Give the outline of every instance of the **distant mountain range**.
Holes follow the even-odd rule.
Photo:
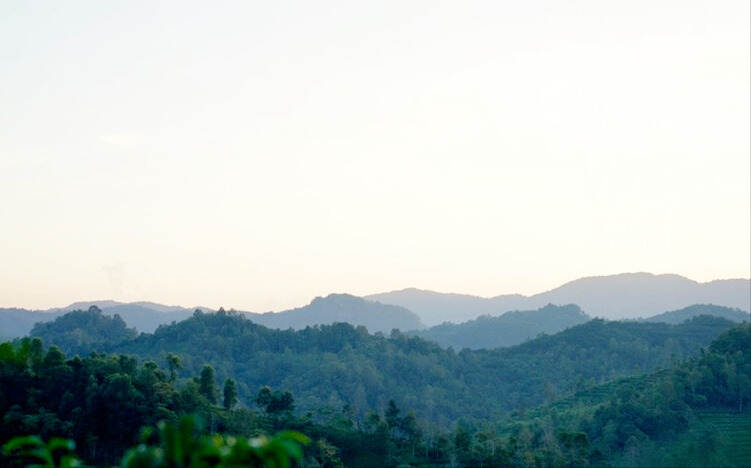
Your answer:
[[[277,313],[245,313],[246,317],[256,323],[270,328],[283,329],[301,329],[313,324],[332,324],[338,322],[344,322],[357,326],[361,325],[366,327],[370,333],[380,332],[389,333],[392,329],[407,330],[417,330],[426,328],[417,315],[403,307],[367,301],[359,297],[346,294],[332,294],[324,298],[318,296],[309,305]]]
[[[733,322],[751,321],[751,314],[742,310],[708,304],[697,304],[678,310],[668,311],[643,320],[650,322],[660,322],[672,324],[678,324],[699,315],[710,315],[726,319]]]
[[[747,311],[751,310],[751,281],[747,279],[730,279],[700,283],[678,275],[656,275],[648,273],[626,273],[617,275],[581,278],[549,291],[529,296],[515,294],[485,298],[467,295],[438,293],[414,288],[365,296],[366,299],[404,307],[416,313],[426,325],[433,326],[447,321],[458,323],[485,315],[498,315],[511,310],[534,310],[549,304],[561,305],[578,304],[588,315],[615,320],[644,318],[669,310],[679,309],[695,304],[714,304]]]
[[[380,332],[389,333],[392,329],[409,330],[417,330],[425,328],[417,315],[403,307],[377,303],[347,294],[333,294],[323,298],[317,297],[307,306],[274,313],[239,312],[252,321],[270,328],[285,329],[301,329],[311,325],[319,325],[341,322],[365,326],[370,333]],[[49,322],[73,310],[87,310],[92,306],[96,306],[106,315],[113,316],[117,313],[129,327],[133,327],[139,332],[151,333],[159,326],[181,321],[192,315],[196,308],[184,308],[176,306],[169,306],[148,302],[123,303],[109,300],[77,302],[66,307],[39,311],[32,311],[24,309],[0,309],[0,338],[11,338],[27,335],[36,322]],[[203,312],[213,312],[210,308],[200,307]]]
[[[254,322],[268,327],[301,329],[310,325],[343,322],[364,326],[371,332],[389,332],[395,328],[404,331],[419,330],[445,322],[462,323],[484,316],[505,318],[495,321],[484,319],[476,324],[463,324],[463,329],[478,327],[478,333],[491,324],[505,330],[481,345],[477,343],[472,346],[505,346],[523,341],[540,333],[552,333],[572,325],[545,307],[549,304],[560,306],[575,304],[588,316],[612,319],[640,319],[698,304],[712,304],[748,312],[751,308],[751,282],[746,279],[718,280],[703,284],[677,275],[655,275],[647,273],[629,273],[617,275],[577,279],[553,290],[531,296],[506,295],[489,298],[410,289],[372,295],[362,298],[345,294],[334,294],[313,300],[309,305],[276,313],[241,312]],[[127,325],[141,332],[152,332],[159,326],[182,320],[192,315],[195,309],[147,302],[126,303],[110,300],[75,302],[65,307],[39,311],[20,309],[0,309],[0,338],[10,338],[27,335],[35,323],[51,321],[71,310],[86,310],[92,305],[99,307],[105,315],[120,315]],[[449,327],[422,331],[426,337],[430,334],[444,337],[448,346],[466,346],[465,341],[454,342],[445,337],[458,332]],[[510,311],[539,312],[534,318],[524,316],[524,312],[502,315]],[[728,311],[724,317],[732,320],[739,315]],[[549,320],[543,320],[544,310],[551,312]],[[669,315],[663,320],[678,320],[675,315]],[[209,308],[199,307],[202,311],[211,312]]]
[[[524,311],[510,311],[498,316],[483,315],[475,319],[458,324],[447,322],[426,329],[407,333],[435,342],[444,347],[452,347],[458,350],[463,348],[476,349],[488,349],[513,346],[537,337],[542,334],[551,335],[588,321],[592,319],[576,305],[557,306],[549,304],[539,309]],[[658,323],[679,324],[701,315],[713,316],[737,323],[750,320],[750,314],[741,310],[712,305],[698,304],[682,309],[659,314],[639,321]]]
[[[160,325],[180,321],[190,316],[196,308],[185,308],[177,306],[169,306],[148,302],[140,302],[126,303],[109,300],[77,302],[65,307],[45,310],[31,310],[15,308],[9,309],[0,309],[0,337],[10,338],[28,335],[35,323],[52,321],[68,312],[76,310],[87,310],[92,306],[97,306],[106,315],[113,316],[117,314],[130,326],[141,332],[152,332]],[[207,308],[200,308],[205,311],[212,311]]]
[[[435,342],[445,347],[451,346],[458,350],[463,348],[476,349],[486,349],[511,346],[522,343],[541,334],[554,334],[567,328],[587,322],[592,319],[576,305],[557,306],[552,304],[536,310],[524,311],[511,311],[498,316],[483,315],[473,320],[458,324],[447,322],[421,331],[411,332],[410,334]]]

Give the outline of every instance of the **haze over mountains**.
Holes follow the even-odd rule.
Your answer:
[[[418,314],[423,322],[430,327],[446,321],[459,322],[473,319],[482,315],[498,315],[511,310],[532,310],[551,304],[559,305],[576,304],[588,315],[610,319],[627,319],[644,318],[669,310],[679,309],[695,304],[713,304],[749,311],[751,307],[751,282],[747,279],[734,279],[718,280],[702,283],[674,274],[655,275],[648,273],[626,273],[615,275],[580,278],[549,291],[529,296],[514,294],[487,298],[457,294],[447,294],[410,288],[398,291],[369,295],[364,298],[388,304],[400,305]]]
[[[584,278],[567,283],[556,289],[531,296],[505,295],[490,298],[410,289],[366,296],[362,298],[346,294],[333,294],[315,299],[307,306],[274,313],[241,312],[255,322],[271,328],[300,329],[310,325],[344,322],[365,326],[371,332],[388,332],[395,328],[404,331],[419,330],[446,322],[461,323],[483,316],[499,316],[510,311],[534,311],[545,308],[549,304],[560,306],[575,304],[585,316],[612,319],[627,319],[644,318],[698,304],[710,304],[737,309],[742,313],[751,310],[751,282],[747,279],[719,280],[701,283],[676,275],[655,275],[647,273],[628,273],[618,275]],[[69,311],[96,305],[107,315],[119,314],[128,326],[142,332],[153,332],[158,326],[182,320],[190,316],[196,308],[163,305],[151,302],[126,303],[110,300],[75,302],[65,307],[39,311],[20,309],[0,309],[0,337],[14,337],[27,335],[35,323],[50,321]],[[517,324],[489,341],[506,347],[541,333],[553,333],[573,324],[552,312],[546,320],[542,320],[543,312],[533,320],[529,317],[521,318],[518,313],[506,316],[500,322],[509,321],[513,316],[529,322],[542,321],[531,326]],[[425,330],[425,334],[445,335],[451,327],[445,329]],[[724,317],[733,320],[739,315],[728,311]],[[522,338],[500,338],[514,332]],[[468,323],[465,328],[482,325]],[[445,345],[460,345],[450,340]],[[204,312],[213,310],[199,306]],[[666,321],[677,320],[667,316]]]
[[[371,332],[389,332],[393,329],[408,330],[417,330],[425,328],[417,315],[402,307],[377,303],[347,294],[332,294],[324,298],[318,297],[306,306],[285,311],[263,313],[239,312],[252,321],[270,328],[285,329],[301,329],[307,326],[345,322],[356,326],[363,325]],[[123,303],[109,300],[77,302],[66,307],[51,309],[44,311],[31,311],[23,309],[0,309],[0,336],[15,337],[27,335],[35,323],[52,321],[68,312],[75,310],[86,310],[92,306],[97,306],[107,316],[119,315],[129,327],[133,327],[139,332],[151,333],[159,326],[181,321],[191,316],[196,309],[206,312],[213,312],[210,308],[184,308],[176,306],[166,306],[150,302]]]
[[[446,322],[428,329],[414,332],[410,334],[435,342],[445,347],[450,346],[458,350],[463,348],[476,349],[489,349],[516,345],[543,334],[553,334],[592,319],[576,305],[557,306],[550,304],[537,310],[525,311],[511,311],[498,316],[484,315],[472,320],[458,324]]]
[[[245,313],[246,317],[252,321],[270,328],[283,329],[302,329],[309,325],[345,322],[357,326],[365,326],[370,333],[379,332],[387,333],[394,329],[405,330],[417,330],[425,327],[416,314],[400,306],[382,304],[365,300],[359,297],[346,294],[332,294],[324,298],[317,297],[309,305],[277,313],[270,312],[261,314],[251,313]]]
[[[644,319],[649,322],[659,322],[673,324],[677,324],[699,315],[709,315],[726,319],[733,322],[750,321],[751,316],[748,312],[738,309],[719,306],[708,304],[697,304],[679,310],[669,311]]]

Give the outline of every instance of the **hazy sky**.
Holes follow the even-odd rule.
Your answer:
[[[49,307],[86,299],[152,300],[169,304],[222,306],[259,311],[297,306],[328,292],[370,293],[410,286],[483,295],[539,292],[577,277],[630,271],[673,272],[699,280],[749,276],[751,235],[749,117],[749,0],[449,2],[430,1],[164,2],[35,2],[6,0],[0,3],[0,306]]]

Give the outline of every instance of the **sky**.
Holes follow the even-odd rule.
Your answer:
[[[745,0],[453,2],[433,1],[128,2],[7,0],[0,3],[0,307],[48,308],[79,300],[110,299],[263,311],[294,307],[331,292],[366,294],[409,287],[491,296],[506,293],[537,293],[582,276],[642,271],[680,274],[699,281],[751,275],[751,197],[749,1]]]

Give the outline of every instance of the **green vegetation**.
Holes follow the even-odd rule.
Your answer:
[[[677,310],[665,312],[646,319],[644,321],[655,322],[661,322],[673,324],[678,324],[697,316],[702,315],[706,315],[720,317],[733,322],[739,322],[748,321],[751,317],[749,313],[736,308],[732,308],[708,304],[697,304]]]
[[[201,426],[194,417],[184,417],[176,424],[159,423],[156,444],[148,443],[155,435],[151,428],[145,428],[141,435],[141,443],[126,452],[120,464],[123,468],[171,468],[175,467],[196,468],[266,467],[273,468],[291,468],[293,461],[299,464],[303,462],[303,450],[301,446],[309,443],[309,439],[304,435],[291,431],[282,432],[271,438],[260,436],[251,438],[215,435],[211,436],[201,435]],[[4,445],[3,450],[7,462],[20,464],[32,462],[30,466],[64,468],[82,467],[81,461],[75,453],[75,441],[53,437],[47,444],[37,436],[24,436],[15,438]]]
[[[108,353],[67,358],[56,345],[45,349],[41,340],[28,338],[0,345],[0,444],[22,434],[35,436],[10,442],[0,466],[27,463],[15,456],[24,452],[53,457],[55,467],[74,458],[71,446],[85,463],[100,465],[120,463],[124,466],[180,466],[172,456],[179,456],[184,466],[231,466],[237,459],[256,467],[298,458],[297,466],[339,467],[540,466],[748,465],[748,421],[751,404],[751,324],[734,326],[722,319],[702,316],[682,324],[593,321],[510,348],[455,352],[397,332],[388,338],[344,324],[283,331],[267,329],[224,311],[214,314],[195,313],[191,319],[108,347]],[[357,393],[349,394],[347,386],[359,379],[382,393],[361,392],[362,407],[355,404]],[[283,449],[278,460],[269,448],[269,461],[260,458],[265,446]],[[287,437],[287,429],[307,436],[311,442],[303,447],[299,436]],[[71,317],[100,325],[100,320],[76,314]],[[141,432],[142,427],[160,427],[159,432]],[[64,320],[63,338],[72,325]],[[642,375],[636,368],[658,370]],[[273,440],[263,435],[283,434]],[[547,402],[538,407],[530,401]]]
[[[219,380],[234,378],[240,401],[250,401],[257,389],[267,385],[292,391],[301,410],[313,410],[324,407],[336,409],[348,405],[361,417],[371,408],[383,410],[392,397],[401,406],[411,408],[439,427],[449,428],[461,417],[470,422],[499,417],[511,410],[538,405],[582,388],[623,376],[658,369],[695,353],[733,323],[721,319],[704,316],[676,326],[659,323],[610,322],[594,320],[551,336],[544,336],[514,347],[499,349],[455,352],[424,340],[395,332],[389,337],[368,334],[365,328],[342,324],[311,327],[299,331],[267,329],[231,312],[203,313],[197,310],[191,318],[173,325],[159,327],[154,334],[141,334],[135,339],[93,349],[166,362],[170,352],[180,356],[184,374],[197,375],[207,363],[214,369]],[[66,348],[53,332],[45,336],[50,344],[62,344],[65,352],[77,352],[80,348]]]
[[[550,304],[537,310],[507,312],[499,316],[491,316],[485,315],[473,320],[458,324],[448,322],[420,331],[410,333],[410,335],[417,336],[437,343],[445,347],[451,346],[457,349],[467,348],[472,349],[489,349],[516,345],[543,334],[553,334],[573,326],[587,322],[591,319],[576,305],[557,306]]]
[[[70,312],[57,318],[51,322],[37,323],[31,331],[31,335],[38,337],[47,342],[51,342],[70,353],[85,353],[89,350],[100,349],[132,339],[138,335],[135,329],[129,328],[119,315],[110,316],[103,314],[101,310],[95,306],[91,306],[87,311],[78,310]]]
[[[325,297],[318,297],[306,306],[279,312],[258,314],[252,313],[244,313],[245,317],[257,324],[276,329],[303,329],[308,326],[338,323],[348,323],[354,326],[365,326],[370,333],[379,332],[389,333],[392,329],[407,330],[423,329],[424,325],[416,314],[402,307],[369,301],[347,294],[331,294]]]

